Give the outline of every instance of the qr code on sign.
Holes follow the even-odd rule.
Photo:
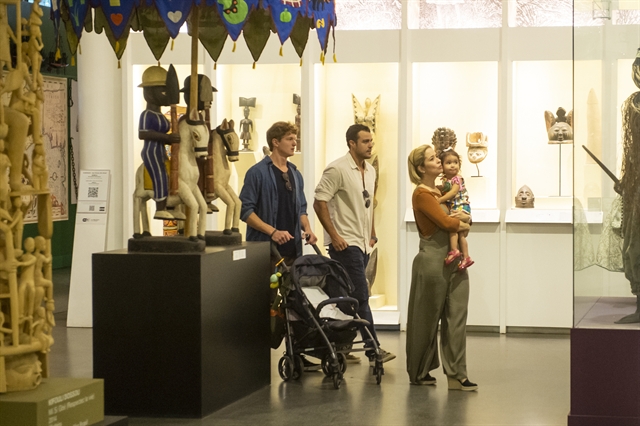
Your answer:
[[[88,190],[88,198],[97,198],[98,196],[98,187],[89,187]]]

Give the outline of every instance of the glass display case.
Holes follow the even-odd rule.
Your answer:
[[[620,324],[621,319],[636,312],[637,300],[625,270],[625,264],[635,262],[623,242],[625,237],[629,240],[635,233],[627,223],[631,210],[622,211],[622,205],[630,209],[633,202],[613,190],[617,179],[632,179],[639,168],[627,165],[624,175],[622,169],[625,158],[625,145],[631,154],[636,143],[640,144],[640,137],[634,133],[633,124],[627,119],[623,120],[623,114],[633,120],[635,110],[625,101],[640,90],[634,80],[634,62],[640,42],[640,29],[635,25],[615,25],[609,20],[603,20],[603,26],[575,27],[574,70],[575,139],[573,156],[574,204],[574,327],[579,328],[630,328],[640,330],[640,323]],[[627,259],[623,261],[623,251],[628,251]]]
[[[640,221],[636,212],[640,204],[637,198],[640,150],[640,58],[636,57],[640,43],[640,29],[635,21],[640,5],[637,1],[604,2],[575,0],[574,5],[575,14],[593,8],[593,16],[600,16],[598,25],[574,26],[574,76],[575,140],[573,156],[574,298],[574,324],[571,333],[571,408],[568,424],[574,426],[601,424],[640,424],[640,363],[637,356],[640,343],[640,314],[637,294],[640,290],[640,252],[636,249],[640,231]]]
[[[558,140],[559,136],[548,134],[552,130],[547,123],[562,120],[561,107],[564,111],[564,119],[570,122],[573,114],[572,101],[572,61],[518,61],[513,63],[513,150],[513,176],[512,189],[517,190],[526,184],[535,196],[535,209],[549,209],[570,208],[572,187],[572,142],[569,135],[571,131],[565,133],[563,140]],[[514,196],[512,207],[516,207]]]
[[[319,180],[323,170],[330,163],[348,152],[345,134],[348,127],[354,123],[356,113],[363,114],[362,109],[366,109],[365,116],[370,113],[375,116],[374,155],[378,155],[378,188],[375,195],[374,221],[379,242],[377,246],[377,268],[370,301],[371,309],[378,309],[388,305],[396,308],[398,288],[397,273],[397,229],[386,225],[396,223],[397,217],[398,193],[397,177],[398,169],[398,76],[398,63],[372,63],[356,64],[328,63],[315,65],[316,87],[315,109],[316,108],[315,124],[317,131],[315,165],[317,176],[313,179],[307,179],[308,185],[314,186]],[[323,232],[315,232],[322,242],[324,238]],[[315,229],[322,230],[321,224],[317,221]]]
[[[247,170],[262,159],[268,146],[266,139],[266,132],[273,123],[280,121],[296,122],[297,108],[294,97],[299,97],[301,92],[301,67],[297,64],[261,64],[254,69],[251,64],[218,65],[215,74],[215,84],[219,91],[215,95],[216,114],[215,118],[218,125],[223,119],[234,120],[235,129],[240,138],[239,160],[231,164],[232,173],[230,181],[230,186],[240,193]],[[302,171],[301,151],[297,151],[289,160]],[[218,229],[223,229],[224,214],[216,214]],[[240,220],[240,233],[246,236],[246,223]],[[222,212],[226,211],[226,206],[219,200],[215,202]],[[244,125],[241,120],[249,120]]]
[[[423,144],[432,144],[432,138],[437,128],[445,127],[454,131],[457,138],[456,151],[461,157],[461,172],[470,194],[473,194],[473,209],[493,209],[497,208],[498,88],[498,63],[491,61],[479,62],[413,63],[414,83],[413,108],[414,114],[413,145],[411,149]],[[474,146],[485,145],[484,157],[474,157]]]

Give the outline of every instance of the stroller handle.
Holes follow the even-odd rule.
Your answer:
[[[278,259],[282,259],[282,257],[277,248],[277,244],[273,242],[271,244],[271,251],[272,255],[276,257]],[[324,256],[324,255],[316,244],[313,244],[312,247],[317,255]]]
[[[354,310],[356,313],[359,309],[359,303],[357,299],[350,297],[335,297],[324,300],[317,305],[316,310],[319,314],[323,307],[330,304],[339,303],[345,303],[343,302],[354,304]]]
[[[279,260],[283,258],[277,248],[277,244],[273,242],[271,242],[270,246],[272,255]]]

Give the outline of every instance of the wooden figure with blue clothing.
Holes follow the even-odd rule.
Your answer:
[[[153,184],[154,196],[156,207],[155,219],[169,220],[176,219],[175,215],[167,210],[167,197],[169,193],[169,179],[166,167],[167,156],[165,146],[181,141],[178,133],[167,134],[171,128],[171,123],[161,112],[161,106],[169,106],[170,104],[167,94],[166,82],[167,70],[159,66],[151,66],[145,70],[142,76],[142,83],[137,87],[142,87],[147,106],[140,116],[139,129],[139,138],[144,140],[142,155],[143,162]]]

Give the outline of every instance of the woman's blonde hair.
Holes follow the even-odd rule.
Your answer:
[[[418,169],[418,167],[423,165],[425,160],[426,154],[425,156],[426,150],[430,148],[433,149],[431,145],[426,144],[418,147],[412,150],[408,157],[408,171],[411,182],[418,186],[421,182],[422,174]]]

